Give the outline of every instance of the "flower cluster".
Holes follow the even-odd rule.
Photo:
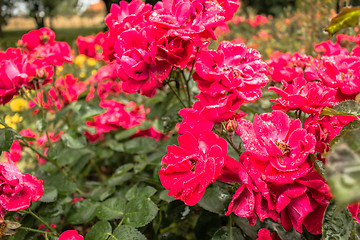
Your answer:
[[[21,48],[8,48],[5,52],[1,51],[0,54],[0,74],[2,77],[0,83],[0,104],[5,104],[10,101],[13,97],[19,93],[22,88],[33,89],[39,89],[44,85],[50,82],[54,72],[54,66],[60,66],[64,64],[64,62],[71,62],[72,59],[70,47],[67,43],[55,41],[55,33],[51,30],[47,28],[43,28],[39,30],[34,30],[24,35],[18,43]]]
[[[84,36],[79,36],[76,40],[76,44],[78,48],[79,54],[82,54],[88,57],[98,59],[96,60],[100,60],[102,59],[102,55],[101,46],[103,45],[104,39],[103,35],[105,35],[101,32],[94,36],[88,36],[82,37]]]
[[[40,199],[43,195],[44,187],[41,180],[39,180],[35,177],[29,174],[22,174],[18,168],[14,163],[6,163],[2,162],[0,165],[1,186],[0,193],[0,216],[3,220],[5,211],[17,211],[27,209],[30,205],[31,201],[36,201]]]
[[[110,13],[106,18],[105,21],[110,30],[105,33],[103,48],[105,59],[112,61],[116,59],[118,70],[118,76],[122,82],[122,90],[128,93],[133,93],[138,92],[143,95],[150,97],[154,95],[157,88],[161,86],[173,67],[183,69],[188,65],[196,52],[196,46],[200,47],[207,44],[206,38],[215,38],[214,29],[225,21],[231,19],[239,4],[235,1],[211,1],[207,0],[193,1],[180,0],[182,1],[166,0],[168,1],[158,2],[152,10],[151,5],[138,1],[131,1],[131,3],[122,2],[118,5],[112,5]]]

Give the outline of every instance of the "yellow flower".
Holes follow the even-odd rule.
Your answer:
[[[86,74],[85,72],[82,72],[78,75],[82,78],[85,78]]]
[[[58,66],[56,69],[56,73],[57,75],[61,74],[63,70],[63,66]]]
[[[5,124],[6,124],[10,127],[16,130],[17,128],[16,123],[18,123],[22,121],[23,119],[22,115],[21,117],[17,112],[15,115],[11,116],[9,115],[5,116]],[[0,127],[3,128],[3,126]]]
[[[75,61],[74,59],[75,64],[79,66],[83,66],[83,65],[86,60],[86,56],[82,54],[81,54],[77,56],[76,55]]]
[[[97,72],[97,70],[92,70],[91,73],[91,75],[95,75]]]
[[[94,58],[88,58],[87,60],[87,64],[90,66],[95,66],[97,62]]]
[[[16,112],[21,112],[27,109],[28,105],[28,102],[25,100],[21,98],[16,98],[12,100],[9,104],[11,111]]]

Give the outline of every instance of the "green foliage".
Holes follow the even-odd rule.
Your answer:
[[[341,116],[349,116],[358,117],[356,116],[360,115],[360,104],[353,100],[346,100],[335,106],[330,108],[329,107],[325,107],[321,113],[321,115]]]
[[[105,240],[109,238],[109,234],[112,232],[112,228],[110,223],[106,221],[99,221],[94,225],[86,235],[85,238],[85,240]]]
[[[0,155],[2,151],[6,151],[9,152],[10,150],[10,148],[13,142],[14,137],[16,134],[17,133],[13,131],[13,129],[6,127],[4,128],[0,128]]]
[[[342,130],[337,138],[333,140],[334,144],[327,158],[327,166],[326,171],[328,184],[329,184],[337,202],[344,204],[354,202],[360,200],[360,188],[358,183],[360,180],[360,154],[359,156],[360,146],[359,140],[360,132],[360,128],[353,128],[349,127]],[[359,121],[356,121],[350,125],[359,125]]]
[[[325,29],[329,34],[330,38],[331,37],[342,29],[344,28],[357,26],[359,23],[360,11],[360,7],[344,7],[338,15],[333,18],[332,18],[330,23]]]
[[[109,238],[109,240],[111,239],[118,240],[122,239],[123,240],[147,240],[147,238],[140,232],[135,228],[131,226],[127,225],[123,225],[118,227],[114,230],[113,236]]]
[[[322,236],[322,240],[343,239],[349,239],[354,224],[352,216],[346,206],[338,206],[332,201],[328,206],[325,212],[323,220]]]

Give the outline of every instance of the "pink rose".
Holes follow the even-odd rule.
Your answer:
[[[167,147],[167,153],[162,159],[162,164],[166,164],[159,171],[160,180],[165,189],[169,189],[169,196],[174,196],[174,198],[184,201],[187,205],[192,206],[199,202],[205,192],[206,187],[212,182],[214,182],[220,174],[226,158],[227,150],[227,142],[212,132],[208,131],[203,133],[197,138],[188,132],[178,137],[179,146],[172,145]]]
[[[83,236],[79,235],[77,231],[75,230],[68,230],[64,232],[59,236],[58,240],[83,240],[84,238]]]
[[[27,209],[30,205],[31,201],[35,201],[39,200],[42,196],[44,188],[43,184],[41,179],[39,180],[35,177],[27,173],[23,175],[14,163],[6,163],[2,162],[4,163],[0,163],[0,177],[1,181],[0,200],[0,204],[3,209],[10,211],[17,211]]]

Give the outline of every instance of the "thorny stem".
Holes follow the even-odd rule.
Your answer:
[[[182,101],[180,97],[173,88],[170,83],[171,82],[166,81],[165,82],[169,87],[174,94],[183,106],[185,109],[186,107],[186,106],[183,101]]]
[[[181,71],[182,76],[184,84],[183,87],[184,91],[185,91],[187,96],[188,106],[190,108],[192,107],[191,96],[191,95],[188,82],[185,76],[184,71]]]
[[[50,233],[48,232],[46,232],[41,230],[25,227],[19,227],[19,229],[23,229],[23,230],[35,232],[45,234],[46,235]]]
[[[47,223],[44,219],[37,215],[29,209],[30,210],[22,210],[23,213],[26,213],[31,215],[46,226],[50,231],[57,235],[58,235],[57,231]]]
[[[239,155],[239,156],[241,155],[241,151],[237,148],[233,141],[232,137],[230,137],[230,140],[227,135],[227,134],[222,133],[224,132],[219,132],[215,129],[213,130],[216,132],[224,138],[232,147]]]

